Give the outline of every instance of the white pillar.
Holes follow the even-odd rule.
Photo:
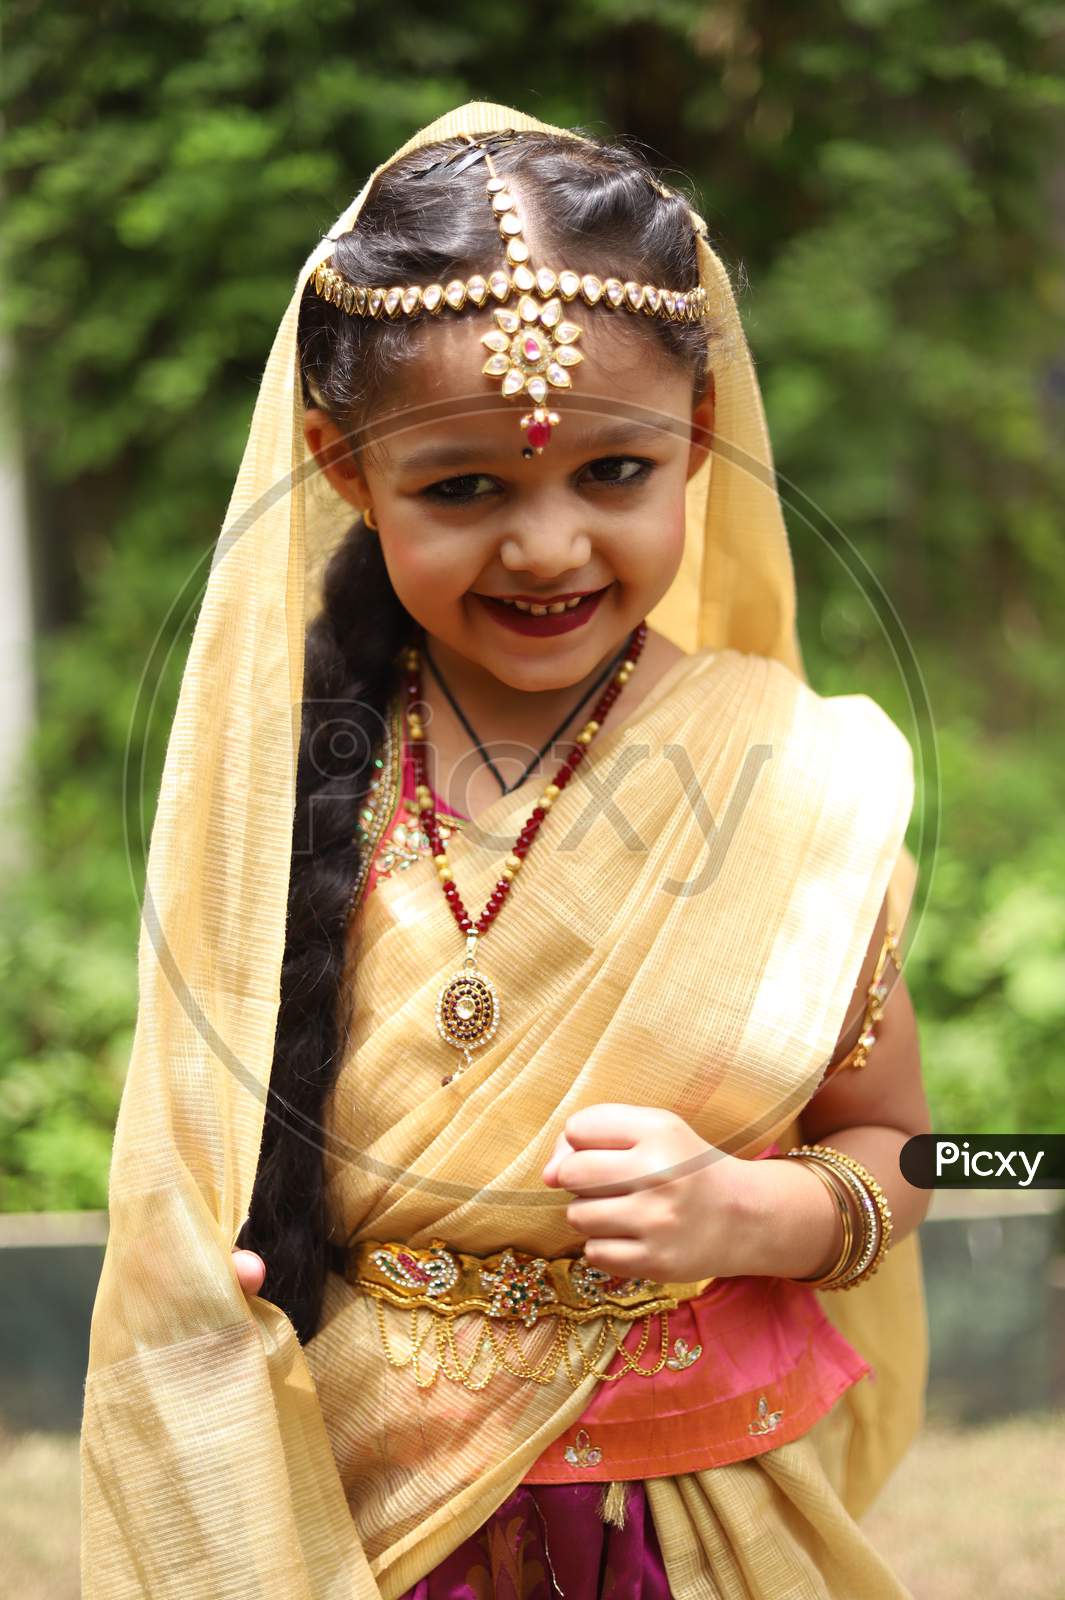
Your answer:
[[[17,435],[17,411],[12,397],[11,352],[5,341],[0,341],[0,388],[4,400],[0,412],[0,864],[13,865],[19,853],[19,840],[7,807],[22,776],[28,738],[35,718],[35,689],[33,665],[33,624],[29,553],[29,529],[20,450]]]

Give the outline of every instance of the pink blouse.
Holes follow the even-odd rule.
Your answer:
[[[846,1389],[873,1371],[828,1320],[813,1289],[794,1280],[760,1276],[738,1276],[713,1280],[701,1294],[668,1312],[670,1352],[660,1373],[598,1385],[580,1419],[551,1443],[536,1460],[522,1481],[535,1484],[644,1478],[701,1470],[751,1457],[805,1434]],[[413,762],[404,746],[400,803],[379,838],[367,875],[366,894],[382,879],[406,870],[432,852],[415,802]],[[434,796],[444,842],[468,820]],[[381,822],[374,812],[383,791],[379,780],[372,781],[362,816],[363,826]],[[622,1341],[634,1356],[644,1326],[637,1320]],[[662,1351],[645,1348],[638,1364],[652,1367]],[[769,1157],[779,1150],[774,1143],[754,1159]],[[618,1354],[607,1371],[619,1371],[624,1363]]]

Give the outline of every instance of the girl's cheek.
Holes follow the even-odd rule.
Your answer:
[[[394,523],[384,536],[384,553],[395,584],[422,585],[431,580],[432,575],[438,572],[444,557],[442,542],[433,538],[432,534],[416,523],[408,525]]]
[[[436,540],[422,530],[420,536],[408,540],[401,537],[391,540],[385,554],[393,584],[401,599],[419,603],[423,609],[438,610],[466,592],[474,584],[483,564],[475,551],[467,547],[467,542],[459,539]]]
[[[616,575],[631,582],[657,583],[664,572],[674,574],[682,559],[686,532],[686,514],[683,498],[679,506],[664,506],[620,540],[612,541],[613,564]]]
[[[423,557],[414,553],[400,541],[392,539],[384,547],[385,559],[392,585],[400,601],[410,610],[416,614],[423,609],[432,590]]]
[[[674,515],[670,529],[669,556],[678,564],[683,553],[686,535],[686,510],[683,501]]]
[[[686,531],[686,512],[683,496],[679,503],[670,507],[665,513],[652,545],[651,559],[659,571],[666,568],[675,569],[679,564],[683,554]]]

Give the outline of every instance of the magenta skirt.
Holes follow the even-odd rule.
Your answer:
[[[630,1482],[624,1529],[603,1522],[598,1511],[603,1484],[520,1484],[481,1527],[402,1596],[400,1600],[559,1600],[670,1600],[670,1591],[642,1481]]]

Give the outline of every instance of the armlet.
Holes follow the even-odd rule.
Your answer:
[[[889,923],[887,927],[871,983],[867,990],[866,1003],[860,1035],[854,1046],[843,1058],[828,1069],[818,1088],[823,1086],[840,1071],[847,1068],[857,1070],[864,1068],[878,1037],[878,1030],[888,989],[883,977],[889,956],[901,974],[901,963],[897,938]]]

